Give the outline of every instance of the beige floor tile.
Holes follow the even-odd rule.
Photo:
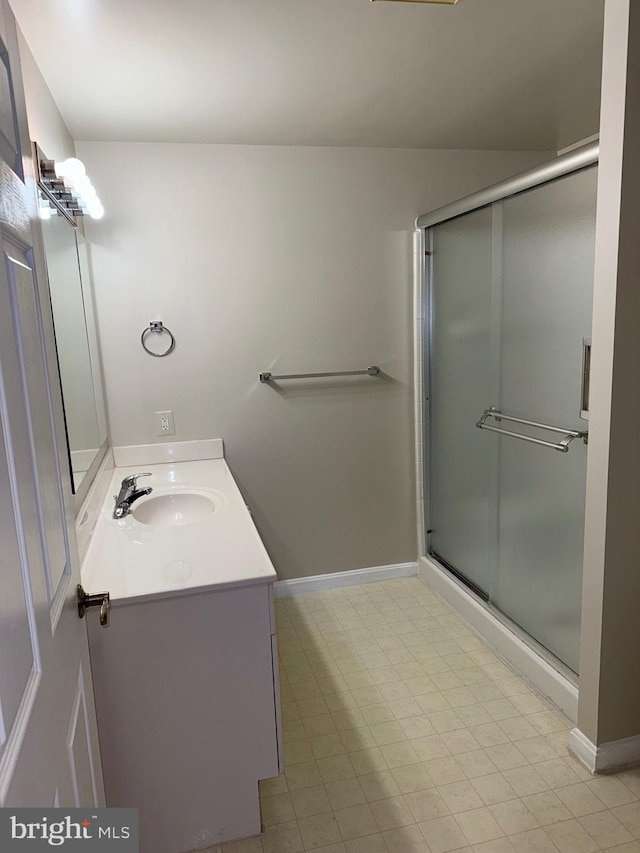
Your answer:
[[[508,698],[500,698],[485,703],[485,709],[495,722],[501,721],[520,716],[520,712]]]
[[[416,823],[414,816],[402,796],[371,802],[370,807],[379,830],[383,831],[410,825]]]
[[[492,805],[505,802],[514,799],[518,796],[512,787],[507,781],[502,774],[496,773],[477,778],[472,780],[472,784],[485,805]]]
[[[459,850],[468,844],[466,837],[462,832],[454,818],[450,817],[444,817],[422,823],[420,823],[420,828],[431,852],[432,853],[448,853]]]
[[[620,773],[618,777],[631,791],[640,801],[640,768],[636,768],[631,770]]]
[[[411,740],[411,744],[417,755],[420,761],[426,761],[432,759],[444,757],[449,755],[449,751],[445,743],[439,735],[433,735]]]
[[[428,715],[429,720],[436,732],[440,734],[466,728],[464,723],[453,709],[444,711],[434,712]]]
[[[491,747],[487,747],[485,751],[500,771],[511,770],[528,766],[529,761],[515,744],[510,743],[506,743]]]
[[[451,756],[447,756],[442,758],[433,759],[424,763],[435,786],[439,786],[466,781],[466,775],[455,757]]]
[[[490,774],[495,773],[498,769],[485,750],[481,749],[475,749],[469,752],[457,753],[455,757],[457,762],[462,769],[466,777],[471,779]]]
[[[547,827],[546,832],[562,853],[597,853],[599,847],[594,840],[585,830],[576,819],[568,821],[564,821]]]
[[[541,711],[527,716],[528,720],[541,734],[545,734],[562,731],[568,731],[569,727],[565,721],[557,714],[551,711]]]
[[[376,747],[377,745],[375,738],[369,727],[365,727],[339,733],[344,746],[344,750],[349,753],[355,752]]]
[[[266,826],[284,823],[294,820],[296,816],[294,812],[292,801],[289,793],[284,793],[273,796],[265,797],[261,800],[261,808],[262,822]]]
[[[402,742],[388,744],[380,747],[380,751],[383,756],[388,768],[391,769],[419,762],[420,760],[412,745],[416,741],[404,741]]]
[[[306,731],[306,736],[310,739],[320,736],[334,733],[337,731],[332,715],[328,713],[304,718],[303,723],[303,727]]]
[[[367,802],[371,802],[398,796],[403,793],[395,778],[395,774],[414,766],[418,767],[421,765],[411,765],[406,768],[399,768],[395,771],[380,771],[362,776],[358,777],[361,786]]]
[[[579,818],[579,821],[583,827],[594,839],[601,847],[618,845],[629,842],[634,840],[633,837],[625,827],[612,812],[606,811],[592,814]]]
[[[323,696],[318,696],[314,698],[299,700],[295,703],[300,717],[304,719],[308,717],[317,716],[321,714],[328,713],[328,707]]]
[[[342,840],[346,841],[364,836],[370,835],[378,832],[378,827],[373,815],[372,811],[369,805],[365,804],[337,810],[334,813],[341,834]]]
[[[350,778],[356,775],[354,768],[348,755],[341,755],[318,760],[317,764],[322,780],[325,784],[331,782]]]
[[[283,742],[288,743],[294,740],[305,739],[307,738],[307,731],[305,727],[304,719],[298,718],[297,719],[283,720],[282,726],[283,738]]]
[[[470,726],[469,729],[481,747],[488,748],[503,744],[509,743],[510,739],[496,722],[492,722],[479,725]]]
[[[323,785],[297,790],[291,793],[291,797],[296,818],[298,819],[332,811],[332,805],[328,797],[324,786]]]
[[[284,774],[278,776],[262,780],[259,783],[260,796],[272,796],[286,792],[288,789],[286,778]]]
[[[548,790],[549,786],[533,766],[526,766],[502,771],[505,778],[520,797],[539,793]]]
[[[555,749],[550,745],[545,737],[537,734],[536,736],[518,740],[515,745],[530,764],[553,760],[558,757]]]
[[[611,776],[602,776],[597,778],[593,778],[586,782],[587,787],[609,808],[613,808],[634,802],[638,799],[618,778]],[[636,806],[640,814],[640,802]]]
[[[315,848],[314,853],[346,853],[346,848],[343,842],[338,843],[325,846],[319,848]]]
[[[359,781],[356,777],[339,781],[327,783],[325,788],[333,810],[339,809],[366,803],[367,799]]]
[[[474,845],[502,837],[504,833],[489,811],[486,807],[483,807],[460,813],[455,815],[455,819],[462,830],[469,843]]]
[[[293,821],[288,823],[267,827],[262,836],[262,840],[264,853],[300,853],[305,849],[297,822]]]
[[[521,800],[517,799],[488,806],[491,813],[501,827],[505,834],[508,835],[525,832],[539,827],[538,821],[532,814]]]
[[[341,692],[325,694],[323,697],[327,707],[330,712],[342,711],[358,707],[358,703],[352,691],[346,690]],[[371,688],[359,688],[366,690],[373,689]]]
[[[587,785],[586,783],[580,782],[578,783],[564,787],[556,787],[555,792],[569,810],[574,817],[579,817],[596,812],[602,811],[606,809],[605,805]]]
[[[432,735],[436,733],[434,728],[426,715],[421,713],[417,705],[419,714],[407,717],[398,722],[404,734],[405,738],[412,739],[424,737]]]
[[[500,838],[473,845],[473,853],[515,853],[515,849],[508,838]]]
[[[389,708],[393,714],[395,719],[402,720],[423,714],[422,709],[414,697],[388,700],[388,704]]]
[[[368,687],[358,688],[351,691],[354,700],[357,706],[361,707],[380,703],[384,701],[384,697],[378,687],[372,686],[374,687]]]
[[[416,696],[415,700],[423,712],[427,714],[450,709],[449,704],[444,695],[438,691]]]
[[[543,829],[540,828],[510,835],[509,838],[517,853],[558,853],[558,849]]]
[[[374,748],[352,753],[349,755],[353,767],[357,776],[367,775],[373,772],[388,769],[387,764],[379,748]]]
[[[450,753],[455,755],[479,749],[480,745],[470,731],[465,728],[444,732],[440,735]]]
[[[346,853],[388,853],[386,845],[383,836],[379,833],[374,834],[350,840],[345,842],[345,847]]]
[[[339,712],[335,712],[331,715],[337,731],[341,732],[353,730],[368,726],[361,712],[357,709],[350,709]]]
[[[406,741],[406,736],[400,723],[395,721],[375,724],[370,727],[371,732],[378,746]]]
[[[310,742],[306,739],[302,739],[293,741],[284,745],[284,760],[287,767],[300,763],[307,762],[314,759],[314,753]]]
[[[618,846],[614,848],[606,848],[605,853],[640,853],[640,842],[629,842],[629,843]]]
[[[517,741],[536,736],[538,731],[529,723],[526,717],[522,716],[509,718],[498,721],[498,725],[511,741]]]
[[[640,802],[637,801],[632,803],[613,808],[612,812],[617,819],[622,823],[635,839],[640,839]]]
[[[557,788],[564,787],[580,783],[579,777],[569,765],[561,759],[555,759],[536,764],[536,769],[551,788]]]
[[[304,818],[298,821],[299,830],[303,841],[305,850],[309,850],[337,843],[342,840],[334,811],[329,813],[316,815]],[[274,851],[274,853],[279,853],[279,851]]]
[[[344,754],[347,750],[340,734],[336,733],[310,738],[313,755],[316,760]]]
[[[322,780],[315,760],[287,767],[284,774],[289,791],[315,786],[321,784]]]
[[[360,714],[368,726],[395,721],[395,716],[386,701],[385,702],[374,704],[369,706],[365,706],[359,709]]]
[[[541,826],[547,826],[557,822],[571,819],[572,815],[553,791],[546,791],[521,798],[524,803],[538,821]]]
[[[399,793],[407,794],[435,787],[425,763],[418,763],[394,769],[392,772]]]
[[[413,825],[383,832],[383,835],[388,853],[430,853],[430,852],[421,830],[417,825]]]
[[[407,794],[404,797],[405,801],[415,819],[415,822],[419,823],[442,817],[449,815],[449,808],[440,794],[436,789],[429,789]]]
[[[438,787],[437,791],[444,800],[449,810],[453,814],[479,808],[483,806],[483,802],[471,782],[466,780],[443,785]]]

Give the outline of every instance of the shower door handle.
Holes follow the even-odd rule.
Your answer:
[[[564,453],[568,452],[569,444],[576,438],[581,438],[587,443],[587,433],[532,421],[508,415],[493,407],[485,410],[476,425],[477,428],[493,432],[559,451]],[[489,418],[493,418],[497,421],[504,421],[516,423],[560,434],[564,437],[558,442],[549,441],[524,434],[500,428],[486,423]]]
[[[589,399],[590,385],[591,363],[591,355],[592,337],[583,337],[582,360],[581,383],[580,412],[580,418],[584,420],[589,420]]]

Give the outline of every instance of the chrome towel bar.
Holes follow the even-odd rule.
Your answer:
[[[568,451],[570,442],[577,438],[582,438],[587,444],[588,433],[536,422],[504,414],[496,408],[485,409],[480,419],[476,424],[477,428],[508,436],[535,444],[551,448],[564,453]],[[486,423],[488,418],[521,424],[561,434],[565,437],[557,443],[493,426]]]
[[[331,372],[309,373],[297,374],[275,375],[270,372],[261,372],[259,375],[260,382],[265,383],[286,379],[298,379],[317,378],[364,375],[377,376],[380,374],[380,367],[373,365],[361,370]]]

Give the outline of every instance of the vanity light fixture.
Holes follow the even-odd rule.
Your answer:
[[[36,159],[39,167],[39,182],[41,187],[46,193],[48,199],[72,216],[82,216],[86,214],[95,219],[100,219],[104,214],[104,209],[92,184],[88,177],[83,162],[76,158],[69,158],[61,162],[50,160],[40,156]],[[46,207],[41,206],[41,217],[45,219],[50,218],[51,213],[46,214]]]

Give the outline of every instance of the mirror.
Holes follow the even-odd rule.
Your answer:
[[[69,216],[54,211],[46,192],[40,191],[41,205],[44,212],[42,231],[53,314],[58,361],[61,380],[73,490],[77,495],[85,476],[99,456],[107,437],[106,417],[100,365],[90,269],[88,244]]]

